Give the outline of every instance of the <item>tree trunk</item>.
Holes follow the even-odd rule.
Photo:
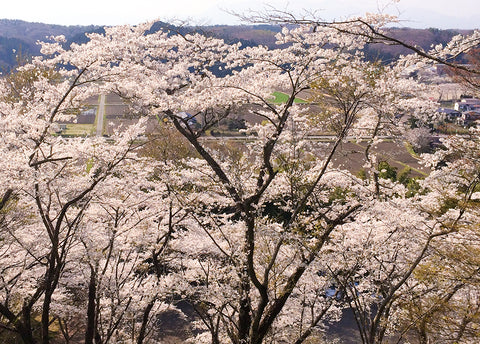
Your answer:
[[[23,321],[18,319],[18,315],[13,314],[8,307],[0,303],[0,314],[7,319],[11,323],[13,324],[16,331],[20,336],[25,344],[36,344],[36,341],[34,340],[30,324],[31,310],[28,304],[24,304],[22,311],[22,317]]]
[[[89,267],[91,268],[91,274],[89,284],[88,294],[87,317],[87,324],[85,336],[85,344],[94,344],[95,326],[95,313],[96,306],[95,302],[96,298],[96,275],[93,267]]]
[[[54,288],[53,289],[52,282],[49,275],[46,282],[47,286],[45,292],[44,300],[42,310],[42,317],[41,321],[42,331],[41,330],[42,336],[42,344],[49,344],[49,340],[50,338],[49,334],[50,318],[50,310],[51,300]]]
[[[26,304],[23,305],[22,312],[23,324],[18,326],[17,327],[21,336],[23,340],[26,344],[34,344],[38,342],[33,338],[33,336],[31,324],[31,306]]]
[[[142,323],[140,331],[137,340],[137,344],[143,344],[146,334],[146,330],[149,319],[149,316],[155,302],[155,300],[152,300],[147,306],[144,311],[143,314]]]
[[[250,290],[250,285],[247,275],[248,277],[246,270],[244,273],[243,280],[241,283],[241,292],[239,309],[238,328],[238,343],[249,343],[248,338],[250,330],[251,322],[251,315]]]

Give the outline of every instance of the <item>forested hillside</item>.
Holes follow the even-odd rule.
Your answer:
[[[16,57],[19,53],[23,56],[31,56],[38,55],[40,48],[36,41],[44,41],[47,37],[60,35],[64,35],[69,42],[85,42],[85,33],[100,30],[102,27],[94,26],[67,26],[28,22],[20,20],[16,20],[0,19],[0,70],[8,70],[16,64]]]
[[[91,32],[100,32],[104,29],[99,26],[66,26],[27,22],[19,20],[0,19],[0,69],[8,70],[16,64],[16,56],[20,53],[24,56],[34,56],[39,54],[39,47],[35,42],[45,40],[48,36],[64,35],[68,42],[83,43],[87,41],[84,33]],[[240,41],[245,46],[251,46],[264,45],[270,48],[276,47],[275,34],[280,31],[280,27],[271,25],[236,26],[218,25],[195,28],[195,30],[203,32],[225,40],[232,43]],[[459,33],[469,33],[465,31],[431,29],[392,28],[390,33],[395,37],[405,42],[420,46],[426,50],[433,44],[446,44],[455,35]],[[367,46],[365,53],[367,57],[372,60],[380,59],[389,63],[401,54],[409,53],[406,49],[401,47],[379,44]],[[165,27],[165,23],[159,22],[153,27],[153,31]],[[179,31],[192,31],[193,29],[182,27]]]

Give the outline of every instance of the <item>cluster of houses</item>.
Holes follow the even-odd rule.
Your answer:
[[[441,108],[437,111],[445,116],[445,121],[453,122],[465,127],[476,125],[480,126],[480,99],[474,98],[463,98],[454,104],[454,109],[446,108]]]

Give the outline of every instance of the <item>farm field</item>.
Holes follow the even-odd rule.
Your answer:
[[[372,152],[377,153],[381,161],[385,161],[399,172],[407,167],[411,167],[411,175],[415,177],[425,177],[430,172],[421,163],[419,159],[411,155],[404,143],[400,141],[384,141],[372,148]],[[119,95],[112,94],[105,95],[105,102],[104,121],[102,135],[108,136],[112,135],[115,131],[127,126],[136,122],[137,116],[129,114],[129,108]],[[333,167],[345,169],[357,174],[362,168],[365,163],[364,151],[367,144],[366,142],[360,142],[350,141],[342,144],[342,149],[339,149],[334,157]],[[82,123],[68,124],[62,134],[66,136],[81,136],[94,135],[97,118],[88,123]],[[237,139],[238,132],[232,132],[216,130],[217,136],[209,138],[215,140],[222,140]],[[90,97],[88,106],[95,110],[97,117],[99,112],[98,108],[99,106],[100,97]],[[284,102],[287,95],[280,92],[275,92],[275,102]],[[328,145],[324,143],[315,143],[315,149],[321,153],[321,149],[327,151]],[[152,119],[148,125],[148,130],[152,132],[157,124],[157,119]],[[298,99],[298,103],[305,103],[303,99]],[[255,122],[255,118],[251,118]]]

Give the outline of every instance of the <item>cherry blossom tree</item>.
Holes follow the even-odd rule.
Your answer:
[[[77,112],[88,97],[100,92],[101,82],[106,82],[111,75],[110,57],[105,56],[105,50],[89,48],[87,53],[78,51],[87,47],[75,46],[68,52],[61,47],[62,37],[58,37],[55,42],[42,44],[42,52],[46,56],[34,58],[32,62],[18,68],[16,75],[29,79],[22,84],[12,83],[10,79],[2,79],[1,87],[4,98],[0,104],[2,130],[0,155],[5,162],[1,169],[2,215],[1,266],[2,272],[0,314],[3,329],[17,333],[25,343],[49,343],[51,336],[50,328],[56,317],[59,304],[57,299],[62,297],[61,287],[72,263],[70,256],[78,249],[77,236],[84,225],[84,219],[94,194],[117,173],[127,167],[126,162],[137,161],[135,138],[144,131],[142,123],[112,137],[113,144],[105,142],[104,138],[78,138],[66,139],[55,134],[56,121],[68,120]],[[38,315],[41,319],[39,325],[34,324]]]
[[[420,344],[432,341],[441,341],[446,343],[463,342],[469,343],[478,341],[478,263],[475,259],[478,245],[478,188],[479,178],[477,130],[473,130],[470,136],[454,137],[443,140],[446,150],[438,150],[428,158],[437,167],[425,181],[431,191],[426,199],[429,203],[423,207],[436,217],[437,223],[448,231],[449,235],[433,242],[431,246],[432,250],[416,272],[417,290],[404,297],[404,331],[414,330]]]
[[[403,334],[414,328],[418,334],[419,342],[425,343],[431,341],[475,341],[471,335],[471,328],[476,326],[474,320],[477,308],[473,296],[479,292],[474,281],[477,275],[476,264],[457,265],[463,255],[463,247],[471,248],[470,244],[475,242],[475,226],[469,217],[476,216],[476,207],[470,198],[476,187],[477,169],[466,162],[467,169],[463,168],[460,156],[475,155],[477,140],[473,137],[468,138],[456,136],[444,141],[450,158],[441,161],[448,166],[436,165],[437,159],[447,153],[438,151],[436,155],[424,157],[426,162],[433,165],[437,170],[424,183],[424,197],[420,197],[416,208],[425,212],[425,222],[429,218],[434,220],[435,226],[429,225],[430,234],[424,235],[424,244],[406,246],[395,257],[404,259],[412,252],[422,253],[417,258],[409,261],[411,276],[404,286],[412,289],[394,296],[383,296],[381,301],[374,299],[382,293],[373,293],[374,298],[365,303],[365,297],[372,289],[360,289],[361,281],[368,280],[363,273],[359,276],[355,273],[361,265],[358,260],[351,264],[353,269],[346,273],[347,279],[338,282],[345,287],[355,310],[361,312],[357,317],[363,342],[377,341],[381,342],[383,337],[382,331],[375,333],[372,326],[378,319],[380,327],[388,331],[387,327],[395,327],[397,323],[391,319],[387,321],[390,306],[387,313],[381,314],[386,308],[380,306],[372,313],[368,308],[373,304],[380,304],[396,298],[397,309],[401,314],[403,305],[410,321]],[[457,75],[456,80],[461,80],[468,85],[475,95],[478,90],[476,86],[479,72],[477,63],[463,64],[457,59],[465,53],[472,59],[480,41],[478,29],[469,35],[457,35],[446,46],[438,45],[427,51],[390,36],[385,28],[385,23],[394,22],[399,18],[383,14],[351,18],[341,21],[327,22],[313,15],[299,16],[275,10],[265,13],[248,14],[245,18],[249,21],[288,24],[309,25],[315,29],[327,27],[349,35],[364,37],[370,43],[379,43],[400,45],[411,50],[412,54],[401,58],[397,64],[398,68],[412,67],[421,68],[433,63],[446,65],[452,73]],[[389,265],[378,256],[380,244],[376,243],[372,248],[374,260],[385,265],[374,268],[372,264],[367,272],[368,276],[374,271],[380,271]],[[451,325],[447,331],[441,331],[440,318]],[[451,182],[461,174],[462,186]],[[434,264],[446,264],[453,267],[444,269]],[[375,240],[373,235],[362,242],[367,245],[370,240]],[[391,278],[401,269],[390,270]],[[416,214],[415,209],[410,209],[407,213]],[[459,275],[451,274],[455,269],[459,271]],[[405,220],[401,227],[410,222]],[[440,236],[435,235],[434,227]],[[361,245],[357,241],[356,248]],[[434,282],[436,278],[442,281]],[[460,306],[463,301],[465,307]],[[433,268],[431,272],[426,271]]]
[[[418,327],[419,321],[405,325],[405,311],[412,296],[429,290],[429,278],[420,279],[420,270],[446,250],[445,241],[465,242],[474,231],[477,208],[473,207],[478,183],[477,166],[454,160],[457,144],[476,147],[476,140],[452,139],[451,149],[425,158],[431,162],[442,160],[448,166],[440,167],[422,183],[423,191],[410,198],[402,184],[381,178],[371,147],[385,136],[398,135],[399,115],[428,117],[433,107],[422,98],[422,86],[398,76],[403,65],[419,61],[416,56],[402,59],[398,65],[386,67],[366,62],[359,50],[379,32],[390,16],[373,16],[343,23],[306,25],[283,29],[276,38],[285,48],[243,47],[197,33],[184,35],[166,30],[150,31],[150,24],[105,28],[105,34],[90,34],[88,43],[63,48],[60,40],[42,45],[43,56],[18,69],[30,78],[27,87],[12,90],[10,80],[1,80],[2,94],[9,95],[0,101],[1,141],[0,261],[1,277],[0,321],[3,328],[19,335],[25,343],[50,343],[52,322],[58,323],[66,343],[82,336],[86,342],[159,342],[154,323],[157,315],[183,300],[195,310],[190,343],[303,343],[310,337],[321,339],[328,324],[338,320],[344,307],[353,309],[363,343],[380,343],[400,329]],[[192,148],[184,154],[166,154],[164,143],[156,154],[150,149],[139,155],[137,149],[145,144],[144,120],[110,137],[61,138],[52,131],[55,122],[71,118],[89,96],[113,91],[128,100],[136,112],[159,118],[164,132],[177,131]],[[331,165],[346,139],[367,136],[368,177],[364,180]],[[241,115],[252,119],[245,130],[245,141],[209,140],[205,134],[223,120]],[[327,128],[333,133],[331,143],[315,142],[311,136]],[[463,50],[469,39],[458,39],[451,44],[449,55]],[[282,91],[289,97],[285,103],[274,103],[273,91]],[[317,104],[300,104],[295,99],[312,97]],[[447,301],[459,299],[463,285]],[[34,322],[38,314],[41,318],[39,333]],[[474,296],[475,284],[470,283],[468,292]],[[447,56],[439,47],[437,60]],[[470,320],[474,312],[466,312],[464,319]],[[419,317],[427,325],[429,317]]]
[[[336,256],[324,248],[334,233],[347,223],[353,223],[363,207],[370,207],[383,200],[373,197],[376,191],[345,171],[334,171],[331,166],[334,155],[348,135],[363,131],[373,132],[373,139],[394,126],[395,111],[415,112],[415,103],[405,91],[415,83],[401,83],[393,70],[378,76],[379,67],[362,62],[362,57],[351,51],[364,45],[363,38],[348,36],[328,28],[312,31],[308,26],[284,31],[276,38],[288,47],[282,50],[269,50],[263,47],[241,49],[237,46],[225,47],[221,41],[197,35],[166,36],[172,59],[159,58],[166,44],[155,35],[149,44],[144,59],[124,60],[116,67],[130,82],[120,81],[117,87],[118,92],[130,97],[139,106],[148,107],[168,120],[195,148],[199,158],[185,160],[177,190],[183,191],[179,200],[190,213],[182,241],[177,241],[176,250],[183,252],[182,270],[185,275],[183,288],[177,292],[192,304],[200,319],[198,325],[203,332],[194,340],[207,342],[260,343],[269,340],[301,343],[313,333],[318,335],[324,321],[338,317],[340,306],[336,299],[327,297],[326,292],[333,282],[332,276],[325,273],[325,261]],[[207,130],[234,112],[243,110],[240,104],[263,123],[249,126],[246,132],[251,141],[244,145],[221,143],[215,147],[201,137]],[[296,103],[295,98],[312,87],[330,92],[321,112]],[[334,125],[335,141],[327,147],[317,147],[307,138],[317,128]],[[138,76],[129,76],[130,64],[141,70],[143,89],[124,89],[123,85],[137,82]],[[277,105],[271,102],[272,90],[282,90],[290,96],[285,104]],[[201,127],[194,127],[188,119],[176,114],[182,109],[193,109]],[[215,68],[227,69],[227,76],[217,77],[214,72]],[[398,283],[401,287],[410,276],[413,268],[407,273]]]

